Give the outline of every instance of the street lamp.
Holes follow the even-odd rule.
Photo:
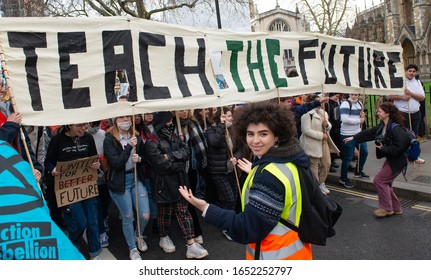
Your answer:
[[[221,29],[222,28],[220,14],[219,1],[217,0],[215,0],[216,12],[217,17],[217,21],[218,29]]]

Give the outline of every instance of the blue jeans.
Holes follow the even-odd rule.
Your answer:
[[[136,191],[134,177],[134,173],[130,173],[125,175],[125,193],[120,193],[109,191],[112,199],[118,208],[121,216],[122,222],[122,226],[123,234],[126,240],[129,250],[136,248],[136,241],[135,236],[138,236],[138,231],[134,229],[134,210],[136,206]],[[148,195],[147,191],[141,181],[137,180],[138,198],[139,217],[140,233],[142,237],[145,228],[149,220],[144,218],[144,214],[150,214]]]
[[[66,223],[69,234],[69,238],[73,244],[78,245],[82,238],[83,233],[87,229],[86,233],[89,250],[89,255],[92,257],[96,256],[100,254],[102,250],[100,242],[99,230],[98,223],[98,213],[97,198],[90,198],[85,200],[81,201],[65,206],[62,210],[65,223]]]
[[[357,141],[353,139],[353,140],[347,143],[343,142],[345,138],[351,137],[352,136],[341,135],[341,140],[343,144],[342,156],[341,157],[342,161],[341,172],[340,178],[344,180],[348,178],[347,174],[350,163],[353,159],[354,153],[355,148],[358,148],[360,150],[359,159],[359,172],[362,172],[364,164],[365,164],[368,154],[368,150],[367,143],[365,142],[361,143],[357,143]]]

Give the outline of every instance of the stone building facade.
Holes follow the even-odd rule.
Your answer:
[[[299,13],[298,8],[295,12],[284,9],[279,6],[277,1],[275,8],[265,12],[261,13],[258,12],[257,7],[253,8],[251,7],[250,15],[251,21],[251,30],[257,32],[259,31],[268,32],[276,31],[285,32],[293,31],[298,32],[302,32],[309,31],[309,25],[305,20]]]
[[[421,80],[426,81],[431,81],[431,0],[384,0],[384,2],[378,5],[357,14],[355,22],[352,27],[346,29],[346,37],[364,41],[385,43],[390,44],[398,44],[402,46],[404,64],[414,63],[419,66],[419,72]]]
[[[310,30],[310,26],[300,14],[297,8],[295,12],[284,9],[280,7],[277,0],[274,9],[261,13],[258,12],[257,7],[255,7],[252,0],[250,2],[250,8],[251,30],[254,32],[305,32]],[[292,54],[292,50],[286,49],[283,52],[283,64],[285,73],[287,77],[291,77],[298,76],[298,72],[296,68],[294,56]]]

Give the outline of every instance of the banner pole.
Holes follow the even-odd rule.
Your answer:
[[[206,116],[206,108],[204,108],[203,110],[202,108],[203,116],[204,130],[205,131],[207,131],[207,127]]]
[[[136,201],[135,205],[136,209],[136,213],[137,221],[136,220],[137,225],[138,237],[141,238],[140,225],[139,205],[138,185],[137,180],[137,164],[138,163],[134,162],[134,175],[135,195],[135,201]],[[135,118],[135,114],[133,114],[132,117],[132,133],[133,133],[132,137],[136,135]],[[136,146],[134,148],[134,154],[137,151]]]
[[[361,175],[360,174],[360,161],[361,155],[360,157],[361,149],[361,144],[358,144],[358,154],[356,170],[357,168],[357,174]],[[362,107],[361,114],[364,113],[365,99],[365,94],[363,94],[362,99]],[[363,129],[363,123],[360,124],[361,132]],[[358,96],[358,100],[359,102],[359,98]],[[365,115],[364,116],[365,118]],[[365,123],[365,120],[364,121]]]
[[[178,134],[181,140],[184,141],[184,137],[181,126],[179,114],[179,111],[175,111],[176,122],[178,131]]]
[[[226,135],[226,142],[231,158],[233,158],[234,157],[233,152],[233,148],[230,143],[231,143],[232,140],[231,139],[228,128],[225,123]],[[233,165],[234,172],[237,186],[239,194],[240,199],[241,197],[241,187],[239,181],[238,173],[237,172],[236,165]],[[221,112],[224,116],[225,113],[223,107],[219,107],[221,108]]]
[[[19,113],[17,108],[16,103],[14,96],[13,89],[12,85],[10,81],[10,77],[6,65],[6,61],[4,55],[3,47],[1,45],[0,48],[1,69],[5,76],[6,81],[6,85],[8,85],[10,99],[13,110],[15,113]],[[31,158],[28,146],[26,140],[21,123],[19,124],[20,130],[20,137],[22,141],[28,162],[29,163],[32,170],[34,176],[34,174],[35,170],[33,162]],[[42,199],[44,199],[43,191],[42,190],[38,180],[36,180],[36,183],[38,187],[41,192]]]

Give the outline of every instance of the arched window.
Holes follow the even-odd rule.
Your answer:
[[[404,39],[404,40],[401,45],[403,49],[403,59],[404,65],[413,64],[417,64],[416,62],[415,51],[414,47],[412,43],[409,39]]]
[[[288,23],[283,20],[279,19],[274,21],[273,21],[269,28],[269,31],[279,31],[286,32],[291,31],[291,29]]]

